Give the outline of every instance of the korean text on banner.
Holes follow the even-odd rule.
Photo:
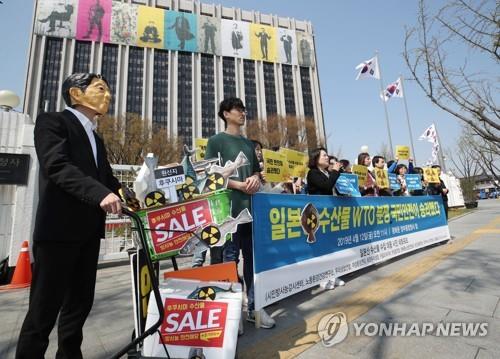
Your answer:
[[[386,169],[374,168],[374,171],[376,179],[376,183],[379,188],[389,188],[390,185],[389,182],[387,171]]]
[[[410,150],[409,146],[397,145],[396,148],[396,152],[395,150],[396,155],[399,159],[403,159],[406,160],[410,158]]]
[[[425,167],[424,169],[423,167],[424,179],[424,180],[428,182],[429,183],[440,183],[440,180],[438,170],[437,168]]]
[[[208,139],[204,138],[196,138],[195,140],[196,156],[196,160],[199,161],[204,160],[205,158],[205,154],[208,141]]]
[[[344,197],[256,193],[252,198],[253,234],[254,257],[255,303],[256,310],[314,286],[323,281],[346,274],[385,260],[450,238],[441,196],[369,197],[356,198]]]
[[[306,174],[308,159],[308,155],[301,152],[285,148],[280,148],[279,153],[281,153],[285,156],[288,163],[289,169],[289,174],[293,177],[298,177],[305,178]]]
[[[289,180],[289,176],[288,165],[285,155],[281,153],[269,150],[263,149],[262,152],[264,159],[264,168],[265,178],[267,182],[284,182]]]
[[[352,169],[352,173],[358,176],[358,180],[359,186],[365,186],[366,182],[366,178],[368,173],[368,169],[366,166],[360,165],[353,165],[351,171]]]

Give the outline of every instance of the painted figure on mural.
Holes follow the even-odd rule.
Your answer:
[[[189,21],[186,18],[183,13],[176,17],[175,21],[173,25],[168,28],[175,29],[176,34],[179,41],[179,50],[183,50],[185,46],[185,42],[190,40],[194,38],[194,34],[191,33]]]
[[[241,31],[240,29],[239,31],[238,24],[234,22],[231,37],[231,42],[233,50],[235,55],[238,55],[238,51],[243,48],[243,44],[242,43],[243,39],[243,35]]]
[[[96,41],[101,41],[102,35],[102,20],[105,14],[105,10],[100,3],[99,0],[96,0],[96,3],[90,7],[88,16],[89,20],[89,25],[87,33],[83,38],[90,38],[95,28],[97,28],[98,34]]]
[[[141,41],[146,42],[156,43],[161,42],[161,38],[159,36],[158,30],[153,21],[150,21],[146,27],[145,26],[143,34],[140,38]]]
[[[302,65],[305,66],[310,66],[311,64],[311,46],[308,40],[303,38],[300,42],[301,55],[302,59]]]
[[[64,28],[63,22],[69,22],[73,13],[74,9],[72,5],[66,5],[65,8],[65,12],[60,12],[55,10],[50,13],[46,18],[38,20],[38,21],[42,23],[46,23],[49,22],[49,30],[46,32],[54,32],[56,29],[56,22],[59,22],[58,28]]]
[[[259,33],[255,33],[256,37],[260,38],[260,46],[262,55],[262,59],[268,60],[268,42],[271,38],[271,36],[270,36],[266,33],[264,28],[261,28],[261,30]]]
[[[204,29],[204,50],[205,52],[214,53],[216,52],[215,40],[215,36],[217,31],[217,26],[211,22],[207,21],[202,26],[203,31]],[[211,51],[208,50],[209,46],[210,43],[210,45]]]
[[[283,43],[284,50],[286,57],[286,63],[292,64],[292,47],[293,41],[292,36],[289,35],[291,34],[283,34],[280,39]]]

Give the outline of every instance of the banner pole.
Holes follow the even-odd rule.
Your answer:
[[[416,164],[416,153],[414,147],[413,137],[410,120],[406,97],[406,91],[404,87],[402,74],[400,74],[401,88],[402,86],[403,93],[403,97],[406,115],[406,118],[409,132],[411,148],[414,162],[415,166]]]
[[[394,158],[394,150],[391,133],[390,129],[390,125],[387,107],[386,101],[382,100],[384,107],[386,123],[389,141],[390,151],[391,156]],[[384,91],[383,82],[381,69],[380,68],[380,64],[378,56],[378,51],[375,51],[375,56],[377,60],[377,68],[378,66],[381,94],[383,97]]]

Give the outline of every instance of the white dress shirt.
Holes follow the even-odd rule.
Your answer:
[[[91,145],[94,158],[96,165],[96,167],[98,167],[97,160],[97,153],[96,142],[93,131],[97,128],[96,124],[91,121],[90,119],[80,112],[73,108],[67,107],[66,109],[74,114],[80,122],[84,128],[89,140]]]

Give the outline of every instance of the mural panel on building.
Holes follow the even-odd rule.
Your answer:
[[[109,43],[110,41],[110,29],[112,6],[112,0],[80,0],[78,8],[78,16],[76,36],[77,40],[86,40]]]
[[[137,45],[144,47],[164,48],[164,23],[166,11],[158,8],[139,6],[138,10],[137,33]]]
[[[111,42],[132,45],[137,45],[137,29],[138,7],[139,6],[131,4],[114,1],[112,5],[111,30],[110,38]]]
[[[221,53],[221,28],[219,19],[213,17],[200,15],[198,18],[198,45],[197,47],[199,52],[207,53],[211,54],[220,55]]]
[[[250,23],[251,55],[251,59],[272,62],[277,62],[277,35],[276,28],[269,26],[258,24]]]
[[[246,22],[223,19],[221,21],[221,32],[222,54],[224,56],[250,58],[250,23]]]
[[[76,23],[78,8],[78,0],[70,0],[55,2],[52,0],[39,0],[37,7],[37,12],[34,27],[34,32],[37,34],[58,37],[65,37],[74,38],[76,33]]]

